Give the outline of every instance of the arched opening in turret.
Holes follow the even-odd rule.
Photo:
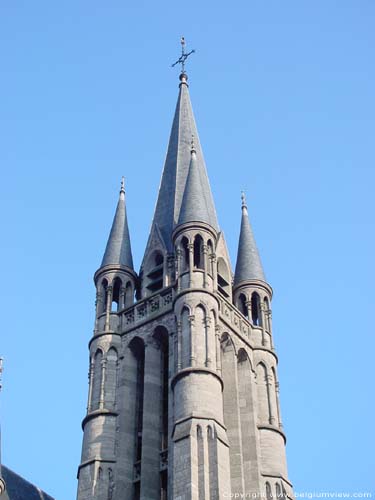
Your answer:
[[[112,295],[111,312],[116,312],[120,310],[120,291],[122,287],[122,282],[120,278],[116,277],[113,283]]]
[[[140,338],[136,337],[130,343],[129,347],[136,361],[136,388],[135,395],[136,393],[135,416],[135,442],[134,461],[136,465],[141,461],[142,451],[142,441],[143,419],[143,407],[144,385],[144,367],[145,349],[143,341]]]
[[[99,408],[100,404],[101,397],[102,375],[102,365],[103,355],[102,350],[98,349],[95,354],[93,359],[92,370],[93,370],[92,377],[91,399],[90,410],[95,410]]]
[[[258,293],[257,292],[253,292],[251,298],[251,316],[252,322],[254,326],[262,326],[261,313],[261,306],[260,297]]]
[[[204,267],[203,248],[203,239],[199,234],[195,236],[194,243],[194,258],[193,262],[194,268],[201,269],[205,268]]]
[[[218,291],[227,298],[229,298],[230,294],[230,276],[228,268],[223,258],[219,258],[218,261],[217,267],[217,271],[218,277],[217,276],[218,284]]]
[[[117,350],[113,347],[111,347],[108,352],[106,356],[105,379],[105,389],[104,393],[105,403],[105,407],[108,409],[113,409],[115,405],[116,399],[117,378],[118,358]]]
[[[163,281],[164,261],[164,257],[160,251],[157,251],[152,254],[148,263],[148,271],[146,275],[147,279],[147,288],[150,292],[154,292],[163,288]]]
[[[187,238],[185,237],[184,236],[181,240],[180,244],[181,256],[181,265],[180,272],[182,273],[188,270],[189,268],[189,242]]]
[[[238,298],[238,308],[243,315],[244,316],[248,319],[249,317],[248,312],[248,308],[246,303],[247,301],[246,296],[242,293],[241,293]]]
[[[161,438],[160,449],[163,451],[168,449],[168,397],[169,359],[169,339],[168,332],[163,326],[158,326],[155,330],[153,336],[159,345],[161,356],[161,361],[160,365],[161,369],[160,379],[161,387],[161,434],[160,432]]]
[[[101,283],[100,289],[101,297],[101,306],[99,312],[99,314],[106,312],[107,303],[107,299],[108,295],[107,296],[108,283],[107,279],[104,278]]]
[[[161,358],[160,361],[160,409],[159,414],[161,415],[160,422],[161,427],[160,432],[160,451],[162,459],[162,463],[168,464],[168,439],[169,435],[168,428],[169,386],[169,338],[168,331],[163,326],[158,326],[153,333],[153,337],[159,345]],[[160,498],[167,500],[168,496],[168,470],[166,466],[160,473],[160,483],[161,493]]]

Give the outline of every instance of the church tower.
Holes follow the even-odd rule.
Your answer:
[[[237,261],[234,278],[224,236],[219,225],[189,95],[188,77],[183,68],[180,78],[179,94],[153,220],[139,275],[134,271],[125,202],[125,190],[123,181],[112,227],[102,263],[94,278],[97,292],[94,337],[89,341],[90,361],[87,413],[82,425],[84,432],[81,463],[78,472],[78,500],[221,500],[235,495],[258,494],[270,499],[276,495],[293,499],[292,486],[288,479],[285,451],[285,439],[280,416],[277,359],[272,336],[271,313],[272,290],[265,277],[250,223],[244,194]]]

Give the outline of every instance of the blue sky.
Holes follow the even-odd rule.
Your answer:
[[[234,268],[240,220],[240,190],[246,189],[250,215],[268,279],[275,290],[273,305],[274,335],[280,361],[281,408],[286,432],[289,474],[297,492],[374,492],[373,298],[374,270],[374,96],[375,2],[368,0],[205,1],[178,2],[67,0],[63,2],[2,0],[0,7],[0,154],[1,176],[0,190],[2,285],[1,289],[2,319],[0,353],[5,357],[4,387],[1,397],[1,410],[3,462],[60,500],[74,499],[87,394],[88,342],[92,334],[94,315],[93,273],[99,266],[112,220],[122,174],[126,177],[128,212],[135,264],[140,265],[150,225],[178,91],[178,70],[169,68],[179,55],[179,36],[184,33],[189,47],[197,49],[188,66],[191,96],[221,226],[225,233]]]

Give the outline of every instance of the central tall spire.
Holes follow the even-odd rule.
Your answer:
[[[204,204],[207,208],[208,222],[214,229],[218,230],[218,225],[216,213],[205,164],[189,95],[186,73],[181,73],[180,78],[180,89],[167,151],[153,222],[160,231],[168,250],[172,249],[172,242],[171,235],[178,222],[191,158],[191,139],[194,135],[197,175],[200,182],[200,195]]]

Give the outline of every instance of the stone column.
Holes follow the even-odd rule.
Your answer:
[[[91,410],[92,389],[93,383],[94,363],[93,358],[92,357],[90,360],[89,372],[88,376],[89,380],[89,388],[88,397],[87,408],[87,412],[88,414]]]
[[[208,249],[207,245],[203,244],[203,256],[204,264],[203,262],[204,268],[204,280],[203,284],[204,288],[207,288],[208,286],[208,282],[207,277],[208,269],[207,271],[208,262],[207,255]]]
[[[277,406],[278,420],[279,426],[282,430],[283,427],[283,424],[282,424],[280,408],[279,392],[279,382],[276,382],[275,380],[276,394],[276,400]]]
[[[260,317],[262,332],[262,345],[264,345],[268,344],[268,338],[266,336],[266,329],[265,312],[265,308],[264,301],[261,301],[260,304]],[[266,337],[267,338],[267,342],[266,339]]]
[[[269,410],[269,422],[271,425],[275,425],[276,421],[275,412],[276,408],[274,408],[274,404],[275,396],[276,395],[272,393],[275,391],[275,387],[274,387],[272,382],[273,378],[271,375],[267,374],[266,379],[267,391]]]
[[[181,258],[182,252],[180,247],[179,246],[176,250],[175,265],[175,277],[177,284],[177,293],[180,291],[181,287],[180,278]]]
[[[253,325],[252,318],[252,314],[251,309],[252,307],[251,300],[247,300],[245,303],[245,305],[247,309],[247,318]]]
[[[267,316],[268,314],[268,326],[270,335],[271,349],[274,349],[273,339],[272,330],[272,313],[271,309],[268,309]]]
[[[98,329],[98,317],[100,313],[100,309],[102,306],[102,293],[98,291],[97,290],[95,304],[95,309],[96,313],[95,316],[95,320],[94,333],[97,333]]]
[[[180,370],[182,366],[182,323],[181,321],[177,321],[177,371],[181,371]]]
[[[119,310],[121,310],[125,308],[125,288],[123,285],[120,289],[119,304]]]
[[[106,367],[107,361],[103,356],[103,358],[101,362],[101,384],[100,391],[99,408],[102,409],[104,408],[105,394],[104,395],[105,389]]]
[[[205,363],[208,368],[212,368],[213,360],[216,355],[215,342],[215,335],[212,331],[212,321],[211,319],[208,315],[205,320],[205,324],[206,346],[206,358]]]
[[[221,333],[221,329],[220,325],[216,325],[215,328],[215,338],[216,358],[216,370],[221,376],[221,346],[220,341]]]
[[[110,329],[110,318],[112,299],[112,286],[108,286],[107,288],[107,292],[106,311],[105,327],[105,331],[109,331]]]
[[[161,392],[161,352],[157,343],[152,339],[146,344],[145,351],[144,399],[143,408],[142,450],[141,471],[141,500],[149,500],[155,498],[155,492],[160,491],[160,446],[161,442],[160,437],[160,414]]]
[[[192,286],[193,278],[193,274],[194,256],[194,245],[191,243],[188,244],[189,256],[189,288],[193,287]]]
[[[215,254],[212,254],[212,263],[213,281],[213,287],[214,291],[217,291],[217,273],[216,258]]]
[[[190,333],[189,331],[190,345],[190,366],[195,366],[196,357],[195,354],[195,339],[194,324],[195,316],[190,314],[189,319],[189,327]]]

